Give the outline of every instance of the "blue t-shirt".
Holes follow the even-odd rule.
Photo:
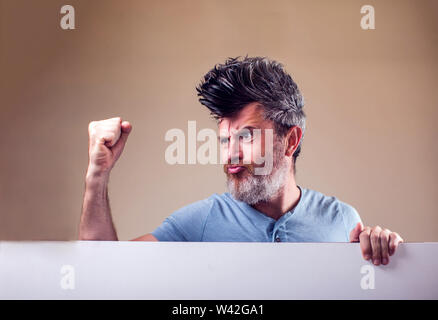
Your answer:
[[[301,196],[297,205],[277,220],[269,217],[245,203],[234,199],[229,193],[220,194],[214,194],[208,198],[194,203],[177,210],[167,218],[152,233],[159,241],[226,242],[271,242],[275,241],[288,242],[349,242],[349,233],[361,219],[355,208],[333,197],[326,196],[319,192],[298,186],[301,191]]]

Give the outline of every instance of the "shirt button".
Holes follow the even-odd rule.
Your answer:
[[[277,236],[275,239],[276,242],[281,242],[281,239]]]

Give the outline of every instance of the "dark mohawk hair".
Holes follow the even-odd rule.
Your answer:
[[[201,83],[196,89],[198,93],[200,103],[208,108],[212,116],[216,119],[233,116],[249,103],[257,102],[263,106],[265,118],[273,121],[278,135],[283,136],[293,126],[299,126],[304,134],[305,126],[305,114],[303,110],[304,104],[303,98],[296,84],[288,73],[284,71],[282,64],[264,57],[246,57],[240,59],[240,57],[226,59],[225,64],[218,64],[205,75]],[[295,161],[301,150],[301,141],[293,156]]]

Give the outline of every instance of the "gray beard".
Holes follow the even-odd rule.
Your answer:
[[[227,186],[230,193],[236,200],[242,201],[250,205],[254,205],[260,202],[266,202],[278,195],[286,183],[286,179],[288,175],[289,167],[285,158],[278,160],[280,158],[280,154],[277,149],[274,155],[274,160],[278,163],[274,163],[272,172],[268,175],[257,175],[251,174],[242,179],[238,179],[227,174]]]

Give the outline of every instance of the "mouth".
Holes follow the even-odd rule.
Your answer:
[[[236,174],[246,169],[246,167],[242,166],[227,166],[226,171],[227,169],[227,173]]]
[[[237,174],[246,170],[248,170],[248,171],[249,174],[253,174],[254,169],[252,164],[225,164],[223,168],[224,168],[224,172],[227,174]]]

